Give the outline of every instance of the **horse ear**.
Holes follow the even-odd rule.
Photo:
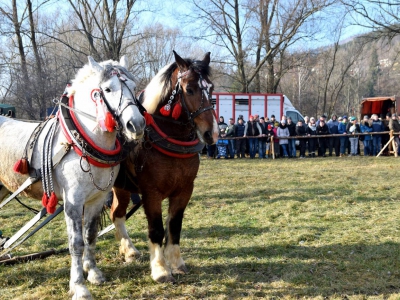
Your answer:
[[[174,57],[175,55],[175,60],[177,64],[178,67],[181,71],[186,70],[190,67],[189,66],[184,59],[182,59],[173,49]]]
[[[119,62],[121,66],[127,69],[128,67],[128,61],[125,55],[120,58],[120,62]]]
[[[89,56],[88,55],[89,64],[91,67],[92,68],[96,70],[98,72],[102,72],[104,70],[102,66],[93,59],[93,57]]]
[[[203,62],[207,65],[209,65],[210,61],[210,52],[207,52],[204,57],[203,60]]]

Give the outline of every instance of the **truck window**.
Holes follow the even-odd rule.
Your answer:
[[[304,122],[304,121],[303,117],[297,112],[295,111],[288,111],[286,112],[287,116],[287,117],[291,117],[293,123],[297,124],[298,121],[301,120]]]

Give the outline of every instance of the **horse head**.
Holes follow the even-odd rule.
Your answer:
[[[96,112],[99,128],[106,131],[120,130],[122,134],[128,142],[142,138],[144,133],[145,122],[141,105],[135,97],[135,91],[136,85],[132,74],[126,68],[126,61],[125,56],[121,58],[120,62],[110,60],[99,63],[89,56],[89,64],[80,69],[69,91],[69,95],[75,95],[75,104],[77,108],[81,107],[86,112]],[[84,98],[86,101],[78,101],[78,98]],[[93,101],[87,101],[89,97]],[[110,119],[112,122],[110,126]]]
[[[206,53],[203,59],[199,61],[193,60],[183,59],[174,51],[173,51],[178,69],[177,79],[181,87],[181,101],[182,107],[190,122],[195,125],[198,137],[204,142],[208,144],[212,144],[216,143],[218,136],[218,127],[215,112],[211,103],[211,98],[214,87],[209,77],[210,75],[210,69],[209,65],[210,61],[210,52]]]
[[[149,113],[159,112],[166,117],[172,114],[172,118],[191,125],[196,132],[200,140],[210,145],[216,143],[218,136],[218,127],[215,112],[211,103],[211,99],[213,88],[213,84],[210,79],[210,52],[206,53],[203,60],[182,59],[174,50],[175,62],[163,68],[147,86],[145,91],[143,104]]]

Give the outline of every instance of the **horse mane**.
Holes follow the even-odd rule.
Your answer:
[[[111,77],[111,70],[116,68],[128,78],[133,81],[135,81],[134,76],[125,68],[120,65],[119,62],[110,60],[98,63],[104,68],[104,71],[100,74],[92,69],[89,64],[85,64],[81,69],[79,69],[75,77],[72,81],[71,87],[68,88],[68,96],[74,95],[78,88],[86,83],[88,79],[97,79],[97,83],[103,82],[107,80]]]
[[[143,97],[144,97],[143,105],[150,114],[154,113],[159,104],[163,102],[167,97],[169,97],[175,87],[172,84],[172,76],[175,71],[178,67],[176,61],[162,68],[146,87],[144,93]],[[211,75],[211,69],[208,64],[198,60],[194,60],[186,58],[184,59],[189,66],[189,68],[192,72],[196,71],[201,73],[203,77]]]

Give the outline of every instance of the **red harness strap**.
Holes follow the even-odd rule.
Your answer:
[[[101,153],[107,155],[115,155],[119,154],[122,148],[120,143],[117,138],[115,144],[116,150],[110,150],[104,149],[95,144],[87,135],[75,116],[74,112],[71,109],[70,111],[71,118],[75,126],[79,133],[92,148]],[[70,136],[66,125],[62,117],[60,117],[60,111],[58,111],[57,116],[60,120],[60,122],[63,133],[67,140],[72,146],[72,147],[77,154],[82,157],[83,155],[82,151],[76,146],[74,142]],[[92,165],[102,168],[107,168],[118,165],[120,162],[109,163],[105,163],[98,161],[94,159],[89,156],[85,156],[84,159]],[[73,96],[70,96],[69,101],[69,106],[73,108]]]
[[[150,126],[154,128],[154,129],[161,137],[174,144],[182,146],[193,146],[198,145],[199,141],[198,139],[194,141],[186,142],[177,140],[169,137],[163,132],[161,130],[155,122],[151,114],[145,112],[144,115],[146,123],[146,126]],[[199,154],[195,153],[175,153],[164,149],[158,146],[154,143],[152,143],[152,147],[153,147],[160,152],[168,156],[178,158],[187,158],[192,157]]]

